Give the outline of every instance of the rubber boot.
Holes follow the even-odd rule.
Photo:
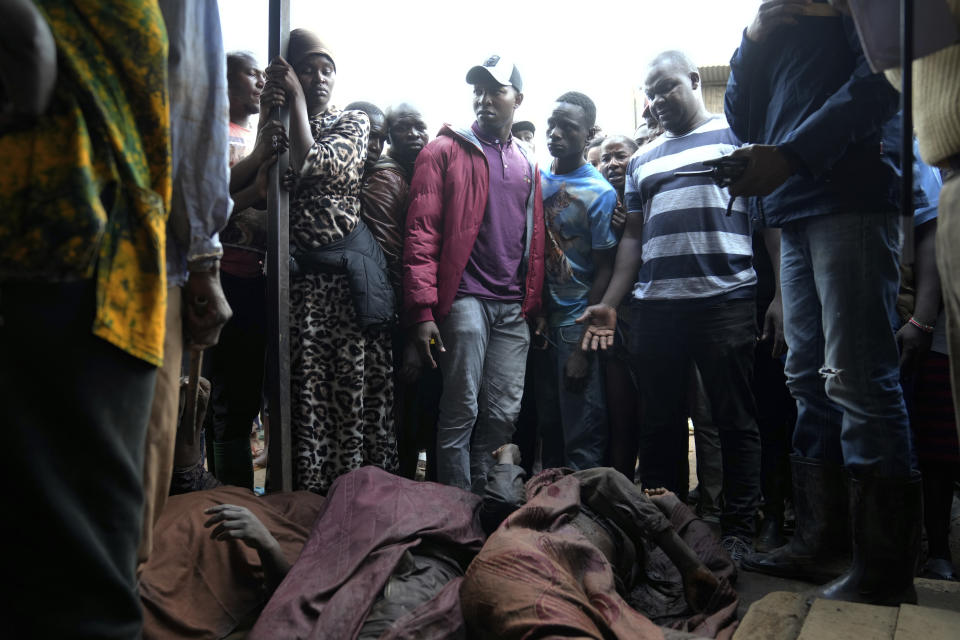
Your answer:
[[[214,443],[214,453],[216,473],[217,478],[224,484],[243,487],[253,490],[253,481],[254,477],[251,451],[249,439],[245,437],[244,438]]]
[[[754,543],[754,548],[761,553],[768,553],[783,545],[787,542],[782,533],[782,525],[783,519],[782,515],[769,514],[771,515],[765,515]]]
[[[850,486],[850,503],[853,533],[853,562],[848,572],[815,592],[815,597],[888,606],[898,606],[903,603],[916,604],[917,596],[914,586],[914,578],[920,550],[922,511],[922,491],[920,474],[911,477],[885,478],[866,476],[852,479]]]
[[[744,557],[741,565],[743,569],[781,577],[823,583],[841,575],[849,565],[848,498],[843,470],[839,465],[826,463],[819,460],[792,456],[791,461],[794,501],[797,523],[796,532],[790,542],[768,553],[751,553]]]

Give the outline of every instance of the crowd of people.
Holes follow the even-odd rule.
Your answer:
[[[136,638],[145,619],[157,637],[189,628],[191,602],[169,597],[174,584],[220,604],[221,619],[197,618],[194,627],[219,638],[270,601],[250,637],[341,627],[345,637],[403,637],[411,629],[502,638],[557,626],[591,637],[659,637],[655,624],[711,636],[731,632],[737,569],[817,582],[817,596],[886,605],[915,602],[914,575],[956,580],[948,543],[949,517],[960,461],[949,356],[960,357],[960,308],[952,256],[960,162],[960,44],[917,60],[913,211],[899,211],[901,163],[898,76],[871,71],[845,2],[764,0],[732,55],[722,114],[707,111],[698,65],[680,50],[663,51],[637,69],[646,100],[639,129],[603,134],[594,100],[576,89],[559,94],[544,122],[520,121],[525,79],[509,57],[494,54],[449,82],[472,97],[475,122],[430,131],[416,102],[335,104],[338,56],[316,32],[294,28],[285,53],[262,68],[252,53],[223,51],[217,2],[12,0],[0,30],[19,53],[0,48],[0,204],[0,392],[12,428],[14,475],[24,488],[10,512],[17,523],[9,572],[24,585],[12,599],[10,628],[66,637]],[[285,153],[290,169],[279,180],[289,195],[292,476],[297,494],[261,502],[255,497],[251,425],[270,422],[264,379],[268,335],[266,198],[271,170]],[[210,536],[248,546],[244,554],[198,550]],[[203,376],[183,392],[182,369],[204,353]],[[223,580],[189,583],[212,562],[231,567]],[[692,425],[698,486],[689,487],[688,449]],[[429,483],[412,483],[425,450]],[[389,534],[364,532],[362,522],[388,523]],[[192,548],[200,570],[173,560]],[[41,614],[51,600],[64,608],[59,620]],[[552,161],[540,167],[535,148],[545,142]],[[658,566],[668,590],[651,596]],[[278,107],[290,116],[288,126],[270,116]],[[357,542],[357,558],[336,554]],[[922,529],[929,545],[920,569]]]

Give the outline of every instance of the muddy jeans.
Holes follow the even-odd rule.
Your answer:
[[[521,313],[521,303],[498,302],[466,296],[456,299],[449,314],[439,326],[445,352],[439,353],[439,364],[443,377],[443,391],[441,396],[437,429],[437,481],[482,495],[488,470],[496,463],[490,453],[503,444],[511,442],[520,408],[530,337],[529,328]]]

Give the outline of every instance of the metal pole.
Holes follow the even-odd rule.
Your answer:
[[[280,179],[289,166],[289,153],[284,151],[270,170],[268,181],[268,196],[267,306],[268,310],[267,363],[267,391],[270,437],[268,452],[267,485],[271,492],[293,490],[290,412],[289,280],[289,195],[281,186]],[[269,0],[269,59],[285,54],[289,37],[289,0]],[[279,120],[289,129],[288,109],[273,108],[269,118]]]
[[[900,0],[901,48],[901,115],[902,119],[901,164],[902,175],[901,188],[901,214],[912,219],[914,211],[913,200],[913,146],[912,101],[912,65],[914,46],[914,0]]]

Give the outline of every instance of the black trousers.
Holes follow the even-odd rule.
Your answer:
[[[644,404],[644,415],[641,432],[641,481],[645,487],[664,487],[681,494],[688,481],[686,460],[688,439],[686,402],[691,358],[699,369],[710,404],[713,420],[719,430],[722,454],[724,507],[721,516],[721,527],[724,535],[735,535],[751,539],[754,534],[754,519],[760,492],[761,451],[754,399],[750,388],[756,339],[755,306],[752,299],[702,305],[668,302],[631,303],[631,324],[626,338],[632,372],[639,385]]]
[[[233,315],[223,328],[217,345],[207,351],[205,372],[211,383],[211,404],[214,435],[217,443],[249,438],[253,421],[260,411],[262,400],[266,346],[267,318],[265,277],[243,278],[221,272],[221,283]]]
[[[136,555],[141,532],[143,499],[142,474],[144,441],[154,392],[156,368],[93,336],[91,330],[94,314],[94,284],[89,281],[66,284],[34,285],[0,285],[0,404],[3,408],[11,484],[3,493],[4,543],[2,581],[13,588],[3,600],[2,628],[11,638],[139,638],[143,621],[135,579]]]

